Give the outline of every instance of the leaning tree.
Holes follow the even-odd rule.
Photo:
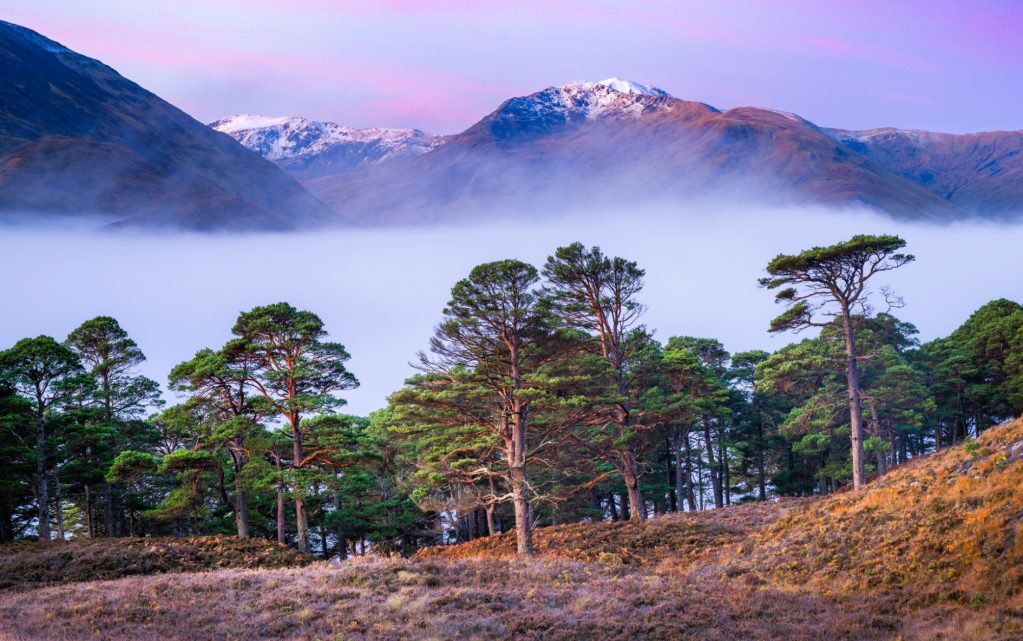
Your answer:
[[[914,256],[898,252],[907,244],[897,236],[855,235],[851,240],[826,247],[815,247],[796,255],[779,254],[765,268],[769,276],[759,280],[759,286],[771,289],[788,286],[776,294],[776,301],[787,305],[787,310],[772,321],[769,331],[775,333],[791,330],[798,332],[809,327],[825,327],[840,318],[844,336],[847,368],[846,372],[850,414],[854,489],[859,490],[865,483],[862,412],[853,316],[871,313],[867,301],[870,292],[867,287],[869,279],[879,273],[893,270],[915,260]],[[892,302],[886,289],[881,288],[891,308]],[[832,320],[818,319],[821,315]]]

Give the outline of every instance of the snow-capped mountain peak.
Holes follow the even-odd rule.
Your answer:
[[[269,117],[241,114],[208,123],[209,127],[233,137],[244,146],[291,172],[304,178],[356,170],[385,161],[414,157],[431,150],[446,140],[444,136],[430,134],[414,129],[393,129],[379,128],[359,129],[297,117]]]
[[[503,119],[512,118],[520,122],[560,121],[585,119],[594,120],[636,119],[646,113],[673,112],[678,106],[677,100],[661,90],[618,79],[614,78],[602,82],[572,81],[558,87],[551,87],[530,95],[511,99],[490,118]]]
[[[651,95],[657,95],[671,97],[675,97],[659,88],[645,85],[631,81],[613,77],[596,83],[610,88],[620,93],[630,94]]]

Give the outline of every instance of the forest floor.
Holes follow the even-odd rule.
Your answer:
[[[738,506],[696,514],[672,515],[642,523],[575,524],[536,530],[536,558],[516,560],[512,533],[424,552],[412,559],[360,559],[342,564],[318,562],[302,567],[215,570],[209,572],[144,575],[33,588],[24,583],[0,591],[0,639],[282,639],[327,640],[532,639],[751,639],[842,640],[1023,639],[1023,467],[1023,420],[988,431],[977,443],[918,458],[897,468],[859,493]]]

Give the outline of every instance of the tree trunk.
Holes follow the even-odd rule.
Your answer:
[[[509,479],[512,490],[515,519],[517,550],[518,556],[533,556],[532,532],[533,526],[532,513],[528,495],[526,461],[526,419],[527,405],[516,401],[512,405],[512,418],[510,438],[505,440],[509,470]],[[513,376],[517,388],[521,387],[520,373],[518,369],[518,354],[513,350],[514,367]]]
[[[865,467],[863,441],[862,411],[856,355],[855,341],[850,314],[848,308],[843,308],[843,320],[845,336],[847,360],[847,379],[851,425],[852,457],[854,490],[861,490],[865,483]]]
[[[487,528],[488,530],[488,536],[493,536],[497,534],[497,531],[494,516],[496,505],[490,502],[485,508]]]
[[[93,509],[91,498],[90,486],[87,484],[84,485],[85,491],[85,508],[87,532],[87,538],[92,539],[94,538]]]
[[[693,486],[692,473],[692,459],[691,446],[689,432],[687,431],[684,436],[683,442],[685,453],[686,494],[687,501],[691,511],[697,511],[697,504]]]
[[[65,534],[62,510],[62,499],[59,475],[60,468],[57,464],[54,471],[55,510],[57,525],[57,537],[61,540],[65,540]]]
[[[295,486],[295,499],[297,530],[297,543],[299,551],[310,554],[308,520],[305,498],[296,479]],[[296,471],[300,468],[303,458],[303,451],[300,427],[298,414],[294,414],[290,418],[293,434],[293,445],[294,467]]]
[[[249,538],[249,527],[247,509],[247,498],[244,480],[241,474],[241,471],[236,464],[235,475],[235,490],[236,494],[234,503],[237,534],[237,538]]]
[[[702,457],[697,457],[697,478],[699,482],[699,508],[702,512],[704,508],[704,500],[705,496],[704,491],[704,482],[702,474],[703,470],[702,465],[703,461]]]
[[[611,514],[612,522],[616,522],[619,521],[619,517],[616,504],[616,496],[613,492],[609,494],[609,509]]]
[[[712,488],[712,492],[715,508],[722,508],[722,501],[721,480],[717,472],[717,466],[714,454],[714,444],[711,437],[709,421],[705,417],[703,421],[704,427],[704,436],[708,466]]]
[[[115,535],[115,530],[113,508],[113,496],[112,487],[109,482],[104,482],[104,528],[107,536],[113,538]]]
[[[683,480],[683,469],[682,436],[681,429],[677,428],[673,431],[672,440],[672,448],[676,456],[675,477],[675,490],[678,502],[677,511],[684,511],[682,505],[683,497],[686,496],[686,489]],[[690,509],[692,508],[690,503]]]
[[[523,465],[517,464],[510,469],[510,482],[514,505],[517,551],[518,556],[533,556],[532,535],[529,520],[529,507],[526,492],[526,473]]]
[[[665,452],[666,456],[665,462],[666,482],[669,487],[668,496],[668,504],[667,509],[671,512],[679,512],[678,503],[681,499],[681,495],[677,493],[675,487],[677,479],[677,474],[673,479],[672,468],[672,458],[675,457],[676,467],[678,467],[678,448],[673,446],[677,439],[673,436],[672,440],[665,439],[665,444],[666,448]],[[676,428],[675,433],[678,433]]]
[[[646,509],[644,503],[643,505],[638,479],[638,466],[634,455],[631,451],[622,453],[621,472],[628,492],[629,508],[631,520],[640,521],[646,520]]]
[[[285,528],[285,504],[283,490],[283,483],[279,478],[277,486],[277,539],[279,544],[286,545]],[[277,455],[276,460],[278,475],[282,473],[281,457]]]
[[[337,544],[338,555],[340,560],[348,558],[347,542],[344,536],[343,526],[340,523],[340,519],[337,519],[339,523],[335,531],[338,543]],[[336,470],[334,473],[335,481],[335,490],[333,498],[333,507],[335,512],[340,512],[342,505],[338,478],[339,474]]]
[[[50,540],[49,507],[49,500],[46,469],[44,418],[41,408],[37,416],[37,432],[36,436],[37,452],[37,488],[38,522],[37,534],[40,540]],[[42,399],[40,398],[38,407],[42,408]]]
[[[726,506],[730,505],[730,472],[727,451],[727,447],[724,442],[723,435],[719,434],[720,456],[720,464],[722,469],[723,481],[723,501]]]
[[[764,502],[766,499],[765,474],[764,451],[762,445],[759,450],[758,465],[758,478],[759,500]]]

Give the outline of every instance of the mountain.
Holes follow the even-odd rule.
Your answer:
[[[226,135],[213,130],[98,61],[79,54],[24,27],[0,21],[0,63],[5,71],[0,86],[0,211],[32,217],[77,214],[102,214],[123,217],[118,227],[153,226],[192,230],[286,230],[346,220],[312,196],[293,178]]]
[[[303,184],[325,203],[364,224],[427,223],[461,215],[484,216],[497,212],[515,213],[601,207],[634,207],[640,204],[691,203],[712,200],[773,205],[819,205],[874,208],[900,218],[945,221],[966,217],[965,210],[849,148],[815,125],[795,115],[765,109],[741,108],[723,112],[707,104],[680,100],[657,89],[613,78],[600,83],[574,82],[508,100],[480,122],[429,151],[399,163],[374,165],[354,172],[306,180]]]
[[[1010,215],[1023,211],[1023,131],[1000,131],[959,135],[887,128],[857,131],[830,129],[822,130],[850,149],[873,161],[899,176],[917,184],[975,215]]]
[[[231,136],[247,148],[261,155],[300,180],[335,174],[340,174],[415,157],[433,149],[444,143],[447,137],[426,133],[413,129],[357,129],[328,122],[323,123],[297,117],[270,118],[246,115],[236,115],[208,123],[209,127]]]
[[[282,117],[272,118],[250,115],[235,115],[207,123],[209,127],[231,136],[245,147],[261,155],[300,180],[346,173],[399,163],[433,150],[448,141],[452,137],[427,133],[414,129],[358,129],[329,122],[319,122],[299,117]],[[630,94],[671,96],[664,90],[617,78],[611,78],[597,83],[620,93]]]

